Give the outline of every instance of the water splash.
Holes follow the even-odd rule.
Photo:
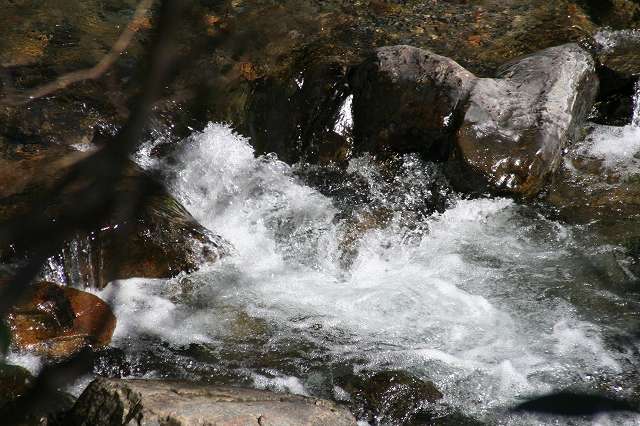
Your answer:
[[[506,198],[464,200],[453,196],[441,212],[416,215],[433,195],[434,167],[409,156],[403,160],[403,171],[388,181],[380,177],[386,173],[369,157],[352,160],[347,179],[364,181],[364,209],[341,210],[339,197],[332,199],[303,184],[290,167],[271,156],[255,158],[248,141],[224,125],[214,124],[184,141],[184,152],[170,164],[144,157],[143,165],[163,171],[172,191],[200,222],[235,244],[237,255],[193,275],[168,281],[131,280],[110,285],[100,296],[113,302],[118,319],[114,344],[136,351],[149,350],[149,336],[179,348],[198,342],[214,355],[216,368],[234,365],[237,356],[255,385],[292,387],[310,393],[318,379],[306,377],[309,371],[330,371],[333,364],[350,363],[357,369],[401,368],[434,380],[446,396],[446,402],[478,416],[509,405],[519,397],[581,383],[585,377],[614,377],[625,368],[626,359],[607,349],[600,326],[579,316],[574,306],[551,289],[588,293],[595,281],[576,255],[571,229],[534,215]],[[346,236],[358,242],[348,266],[340,261]],[[375,212],[381,207],[388,210],[381,222],[368,215],[371,222],[361,227],[362,211]],[[264,380],[263,355],[280,360],[269,370],[272,381]],[[166,363],[177,362],[185,355],[167,355]],[[202,365],[188,371],[202,371]]]
[[[631,126],[635,128],[640,128],[640,78],[635,84],[634,88],[633,107],[633,111],[632,115]]]

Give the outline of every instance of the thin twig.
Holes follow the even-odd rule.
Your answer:
[[[178,60],[175,42],[184,7],[182,0],[163,0],[160,4],[156,36],[150,52],[147,76],[128,121],[109,144],[78,163],[63,182],[28,213],[0,226],[0,246],[10,246],[17,240],[21,257],[28,253],[28,262],[16,272],[9,283],[0,286],[0,318],[4,318],[14,304],[24,295],[46,259],[60,249],[63,244],[75,231],[93,229],[115,212],[121,212],[125,216],[133,216],[146,200],[145,194],[149,191],[144,185],[138,185],[131,194],[121,194],[118,184],[124,177],[129,156],[139,145],[153,105],[166,85],[170,83]],[[92,362],[85,352],[63,363],[56,363],[47,368],[35,379],[33,387],[24,395],[15,400],[9,408],[17,419],[29,415],[28,407],[48,399],[56,389],[74,381],[78,377],[91,371]],[[68,202],[62,206],[62,211],[53,221],[44,214],[44,206],[57,202],[64,197],[68,197]],[[79,190],[67,195],[66,190],[77,187],[77,183],[84,183]],[[120,49],[128,43],[126,37],[121,37]],[[151,0],[144,0],[140,5],[151,4]]]
[[[39,86],[16,95],[6,97],[0,103],[12,105],[20,105],[51,94],[57,91],[65,88],[72,84],[86,80],[95,80],[101,76],[118,60],[120,56],[130,44],[139,28],[137,23],[148,11],[155,0],[142,0],[138,5],[131,19],[125,29],[112,47],[109,53],[104,56],[96,65],[90,68],[74,71],[63,75],[52,82]]]

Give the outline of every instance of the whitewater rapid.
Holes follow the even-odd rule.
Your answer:
[[[403,369],[434,381],[445,395],[445,403],[477,416],[495,415],[527,396],[570,387],[582,388],[603,383],[615,389],[616,377],[631,365],[630,356],[607,348],[600,323],[587,320],[562,292],[592,292],[589,297],[615,297],[598,287],[585,266],[590,254],[576,254],[576,231],[502,198],[465,199],[452,193],[444,211],[424,216],[422,222],[414,224],[416,207],[434,190],[424,182],[435,179],[433,167],[413,157],[406,157],[395,186],[404,187],[400,194],[382,184],[376,166],[368,156],[350,161],[349,172],[365,181],[372,203],[388,210],[384,224],[360,228],[354,243],[352,219],[364,214],[355,210],[341,215],[338,202],[305,185],[292,168],[273,156],[255,157],[249,141],[224,124],[212,124],[183,141],[181,152],[168,162],[154,160],[150,143],[137,158],[142,167],[159,170],[166,178],[169,188],[197,220],[235,245],[236,254],[197,273],[167,281],[135,279],[113,283],[98,294],[113,305],[118,321],[113,344],[133,352],[147,350],[151,341],[177,348],[201,345],[222,365],[229,353],[250,360],[226,365],[241,372],[256,386],[307,394],[321,388],[335,367],[349,362],[357,370]],[[166,363],[184,364],[182,374],[192,378],[209,371],[203,361],[162,347]],[[259,357],[274,353],[282,360],[282,369],[252,360],[255,352]],[[349,236],[351,261],[344,264],[345,236]],[[528,422],[510,415],[503,418],[512,423]]]
[[[620,249],[592,241],[584,228],[566,226],[544,217],[536,210],[502,198],[467,199],[449,189],[438,168],[413,156],[403,156],[391,172],[368,156],[353,159],[342,175],[305,165],[289,166],[272,155],[256,157],[249,141],[224,124],[211,124],[180,143],[180,152],[160,161],[153,154],[155,145],[164,142],[161,138],[146,144],[135,159],[142,167],[160,172],[170,191],[199,222],[234,245],[234,254],[196,272],[167,280],[134,279],[112,282],[105,289],[92,291],[111,305],[118,320],[111,347],[95,368],[96,374],[126,377],[176,378],[217,383],[223,382],[342,400],[349,396],[333,379],[346,371],[404,370],[435,383],[444,395],[442,410],[455,409],[493,424],[565,424],[563,419],[511,414],[508,409],[525,398],[559,389],[602,390],[625,397],[637,386],[639,344],[624,327],[628,318],[636,318],[637,304],[613,293],[607,286],[625,273]],[[634,126],[614,131],[603,129],[585,145],[591,155],[602,156],[607,167],[636,168]],[[639,417],[624,415],[572,420],[573,424],[640,424]],[[38,357],[13,352],[7,360],[36,372],[43,363]],[[87,376],[68,390],[78,395],[92,378]],[[614,138],[623,145],[614,147],[603,141]],[[322,187],[321,191],[307,184],[312,181]]]

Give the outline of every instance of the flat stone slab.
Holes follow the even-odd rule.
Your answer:
[[[338,426],[345,425],[356,426],[356,420],[347,409],[329,401],[318,399],[251,389],[194,384],[181,382],[141,380],[97,379],[85,390],[69,414],[68,423],[78,425],[113,426],[118,425],[235,425],[270,425],[277,426],[297,425]]]

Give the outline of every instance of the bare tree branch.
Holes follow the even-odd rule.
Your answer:
[[[131,19],[125,29],[112,47],[109,53],[102,58],[96,65],[90,68],[75,71],[62,75],[52,82],[46,84],[26,91],[22,93],[12,95],[5,98],[0,103],[11,105],[19,105],[24,104],[36,99],[46,96],[80,81],[97,79],[107,71],[119,58],[124,51],[130,44],[139,28],[138,23],[141,18],[145,15],[153,4],[154,0],[142,0],[138,5]]]
[[[0,245],[7,246],[17,244],[20,252],[28,258],[27,264],[18,269],[10,281],[0,287],[0,319],[5,317],[12,307],[26,292],[47,258],[55,254],[66,240],[80,230],[95,229],[105,219],[117,213],[132,218],[146,201],[149,191],[145,184],[138,185],[131,193],[120,193],[118,183],[124,179],[130,154],[135,151],[143,136],[153,105],[166,85],[170,83],[177,60],[176,38],[184,9],[182,0],[163,0],[160,5],[156,35],[149,56],[147,76],[128,121],[114,138],[100,150],[77,163],[64,180],[26,214],[0,226]],[[50,365],[36,379],[30,391],[13,402],[9,408],[18,420],[29,413],[24,408],[45,400],[58,388],[72,382],[78,377],[89,372],[92,366],[90,353],[86,351],[67,361]],[[66,199],[59,214],[53,219],[44,214],[44,206]],[[113,51],[124,49],[130,40],[123,34]],[[153,0],[143,0],[137,11],[146,10]],[[70,188],[81,189],[64,192]],[[100,61],[108,66],[110,62]]]

